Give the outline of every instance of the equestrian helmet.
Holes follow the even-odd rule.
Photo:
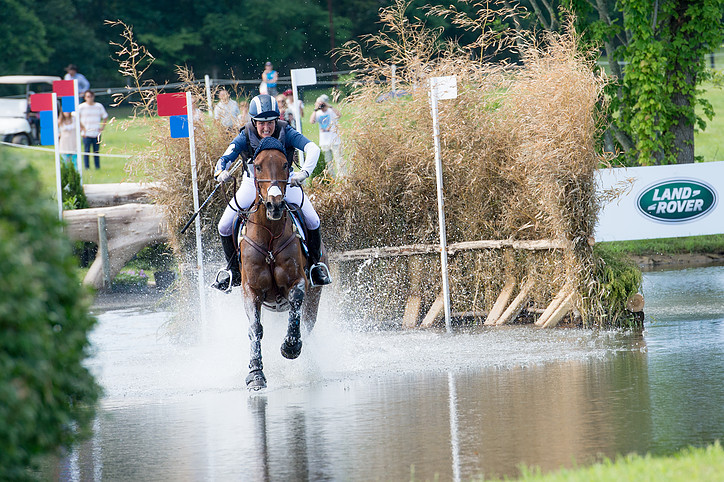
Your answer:
[[[279,107],[275,98],[267,94],[261,94],[256,96],[250,101],[249,114],[252,119],[256,121],[269,121],[279,119],[280,115]]]

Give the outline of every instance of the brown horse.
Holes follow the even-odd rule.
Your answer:
[[[258,390],[266,387],[266,379],[262,370],[261,340],[263,335],[261,320],[261,310],[262,306],[274,311],[289,311],[287,334],[281,346],[281,353],[285,358],[294,359],[300,355],[302,346],[300,323],[303,319],[306,331],[311,331],[316,321],[322,287],[311,287],[305,273],[306,260],[287,205],[284,200],[288,184],[290,169],[282,144],[274,139],[270,138],[263,141],[253,160],[257,200],[251,207],[243,234],[240,238],[240,260],[241,282],[246,312],[249,319],[250,356],[249,373],[245,381],[249,390]],[[321,259],[326,262],[326,252]]]

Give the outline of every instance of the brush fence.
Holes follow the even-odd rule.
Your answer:
[[[357,279],[360,273],[376,259],[384,263],[391,261],[398,266],[386,265],[378,273],[382,278],[378,283],[390,282],[386,288],[395,293],[397,299],[404,298],[405,302],[402,324],[404,328],[429,328],[442,320],[443,308],[443,291],[438,294],[423,317],[421,313],[425,293],[430,291],[430,280],[439,277],[439,267],[430,255],[440,255],[440,245],[415,244],[395,247],[378,247],[329,254],[331,259],[349,289],[342,289],[348,293],[353,290],[369,293],[367,303],[380,303],[372,298],[378,287],[368,285],[369,281],[360,284]],[[524,277],[506,269],[503,284],[490,311],[475,311],[453,312],[453,317],[485,318],[484,325],[501,325],[511,323],[527,308],[529,312],[539,315],[533,324],[546,328],[554,327],[567,315],[573,312],[576,293],[574,285],[568,282],[551,298],[545,309],[528,308],[538,278],[531,276]],[[515,265],[515,251],[547,252],[573,249],[572,244],[565,240],[480,240],[448,244],[447,251],[450,256],[482,250],[502,250],[506,266]],[[399,262],[401,257],[407,257],[407,289],[400,283],[391,279],[385,280],[385,272],[390,273],[400,269]]]

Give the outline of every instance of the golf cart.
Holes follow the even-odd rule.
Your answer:
[[[30,112],[29,103],[29,98],[32,93],[52,91],[52,82],[62,78],[55,76],[13,75],[9,76],[0,76],[0,140],[17,144],[31,145],[39,143],[39,122],[37,113]]]

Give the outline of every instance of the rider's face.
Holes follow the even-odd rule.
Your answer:
[[[274,132],[276,124],[275,119],[270,121],[257,121],[256,124],[257,131],[260,137],[263,138],[270,137]]]

